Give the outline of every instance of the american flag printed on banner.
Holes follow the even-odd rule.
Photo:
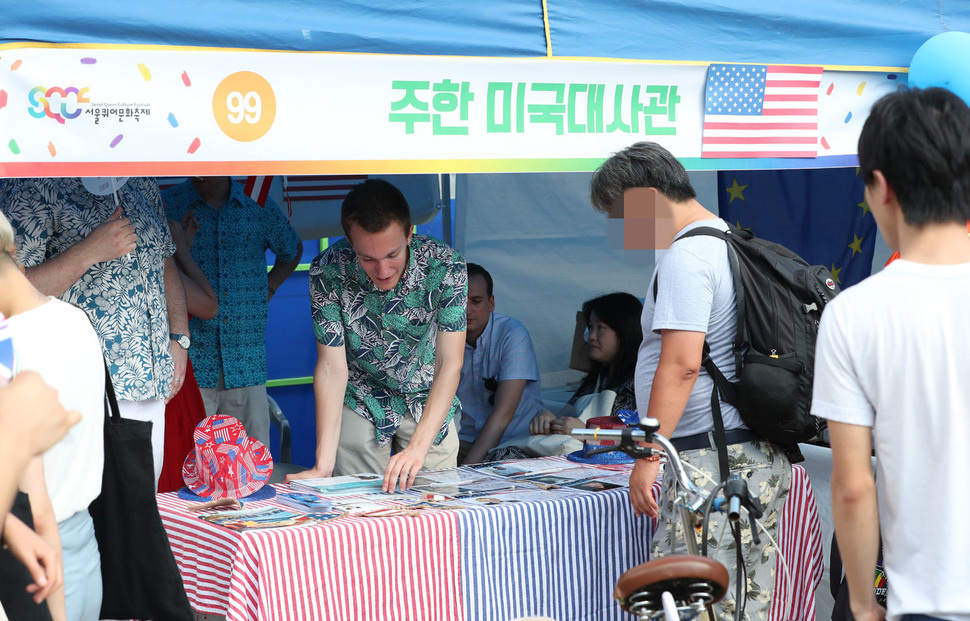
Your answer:
[[[813,66],[713,64],[709,67],[706,91],[702,146],[702,158],[721,158],[788,157],[817,158],[818,130],[818,94],[823,68]]]
[[[265,205],[274,176],[248,176],[244,185],[244,192],[251,198],[261,206]]]

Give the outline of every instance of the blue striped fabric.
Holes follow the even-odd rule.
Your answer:
[[[502,511],[479,509],[457,512],[462,559],[460,563],[463,601],[467,621],[499,621],[534,615],[548,616],[558,621],[629,618],[611,598],[616,581],[624,571],[648,560],[653,520],[634,517],[627,489],[574,496],[541,503],[504,504]]]

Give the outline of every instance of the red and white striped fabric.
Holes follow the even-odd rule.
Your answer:
[[[283,195],[289,211],[293,212],[293,203],[308,202],[319,203],[324,206],[332,205],[334,209],[339,209],[344,199],[353,187],[367,179],[367,175],[309,175],[307,176],[287,176],[283,178]]]
[[[482,592],[473,584],[482,566],[497,571],[522,561],[503,544],[498,555],[487,559],[462,557],[459,520],[487,529],[492,520],[470,518],[453,511],[428,512],[417,517],[342,518],[311,526],[235,532],[201,520],[185,510],[186,502],[171,493],[158,495],[159,509],[192,605],[198,612],[225,615],[228,621],[277,621],[329,619],[359,619],[456,620],[483,618],[474,607],[483,605],[468,594]],[[769,619],[813,621],[815,614],[814,592],[822,576],[822,548],[817,509],[806,471],[794,465],[791,490],[780,526],[780,545],[794,579],[791,616],[787,616],[785,573],[779,564],[775,586],[777,595]],[[585,572],[570,573],[570,588],[559,589],[556,585],[534,585],[552,591],[583,597],[588,584]],[[546,512],[562,511],[562,502],[528,503],[539,524]],[[614,499],[615,492],[600,492],[577,504],[605,506]],[[577,542],[571,539],[553,553],[575,558]],[[507,532],[475,532],[474,537],[504,542]],[[482,507],[473,511],[511,511],[510,507]],[[274,501],[248,502],[247,507],[273,505]],[[600,554],[612,554],[611,550],[592,546]],[[653,489],[659,495],[659,482]]]
[[[791,490],[784,507],[779,528],[779,546],[786,560],[794,585],[790,596],[784,569],[780,560],[776,571],[775,596],[768,620],[781,621],[790,619],[800,621],[815,621],[815,591],[823,576],[824,566],[821,529],[817,505],[808,475],[802,466],[793,465]]]
[[[317,525],[238,532],[204,522],[185,510],[186,503],[173,494],[158,495],[159,507],[190,601],[197,612],[224,615],[228,621],[283,621],[329,619],[464,620],[460,589],[457,529],[454,511],[431,512],[420,517],[342,518]],[[272,500],[247,503],[247,509],[276,504]]]

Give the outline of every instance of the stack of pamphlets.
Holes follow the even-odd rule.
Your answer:
[[[282,488],[277,490],[275,500],[281,504],[285,505],[307,514],[331,513],[333,508],[332,501],[314,493],[295,490],[287,490]]]
[[[322,514],[312,516],[307,514],[289,511],[276,507],[269,506],[260,508],[212,512],[198,515],[201,519],[232,530],[241,531],[307,525],[316,523],[337,515],[328,516]]]
[[[327,498],[332,498],[340,496],[376,493],[382,493],[383,475],[371,473],[363,473],[361,474],[322,478],[297,479],[290,482],[290,486],[297,489],[303,489]]]

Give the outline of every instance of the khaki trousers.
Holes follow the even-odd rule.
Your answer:
[[[367,473],[383,474],[391,457],[391,450],[399,451],[408,445],[416,427],[417,423],[410,414],[406,415],[390,443],[383,447],[378,446],[374,424],[345,405],[342,414],[341,428],[333,476]],[[453,420],[448,427],[448,433],[439,445],[432,445],[427,455],[423,470],[435,470],[457,467],[458,439]]]

